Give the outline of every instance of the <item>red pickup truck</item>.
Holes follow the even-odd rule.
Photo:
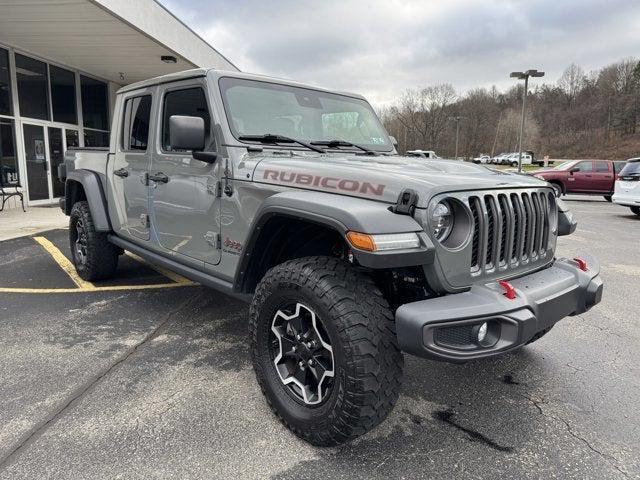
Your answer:
[[[558,196],[569,193],[591,194],[602,195],[607,201],[611,201],[617,176],[620,171],[625,165],[625,161],[595,160],[571,160],[562,163],[551,169],[545,169],[532,172],[535,177],[548,181],[554,188]]]

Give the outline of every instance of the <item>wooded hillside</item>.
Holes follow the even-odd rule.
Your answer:
[[[640,155],[640,134],[638,127],[640,112],[640,62],[634,58],[628,58],[586,74],[581,67],[571,64],[554,84],[540,82],[547,79],[533,79],[529,85],[524,149],[534,151],[539,159],[548,154],[551,158],[589,158],[622,159]],[[453,156],[455,148],[455,116],[460,116],[459,156],[472,157],[482,153],[493,154],[517,151],[522,99],[523,81],[519,82],[504,93],[495,89],[477,88],[460,96],[449,83],[408,90],[391,106],[382,110],[381,115],[389,132],[397,138],[401,152],[412,149],[434,150],[442,156]]]

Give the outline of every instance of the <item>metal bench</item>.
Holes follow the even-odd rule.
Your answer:
[[[0,171],[0,195],[2,202],[0,208],[0,212],[3,211],[6,203],[10,198],[15,197],[19,198],[22,206],[23,212],[26,212],[25,208],[24,203],[23,193],[17,189],[21,188],[20,182],[13,183],[6,185],[4,179],[4,175]],[[10,189],[15,189],[12,191],[8,190]]]

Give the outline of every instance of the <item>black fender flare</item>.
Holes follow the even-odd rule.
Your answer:
[[[361,198],[342,196],[328,193],[304,191],[289,191],[271,195],[264,201],[254,217],[250,229],[241,257],[234,281],[234,290],[242,292],[246,273],[252,261],[261,252],[254,252],[254,248],[266,223],[277,215],[314,223],[332,229],[345,238],[348,231],[373,234],[382,234],[416,232],[421,240],[421,247],[402,251],[368,252],[352,249],[354,256],[361,266],[377,269],[413,266],[433,263],[435,248],[419,223],[412,216],[393,213],[390,209],[391,205],[384,203]]]
[[[73,190],[70,186],[72,182],[76,182],[82,185],[91,213],[95,227],[97,231],[110,231],[112,230],[108,212],[107,202],[103,186],[99,174],[93,171],[84,169],[79,169],[68,172],[65,184],[65,213],[69,215],[73,206],[75,198],[72,198]]]

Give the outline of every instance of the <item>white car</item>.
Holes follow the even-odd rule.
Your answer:
[[[472,159],[473,163],[480,164],[486,164],[491,163],[492,158],[488,155],[482,154]]]
[[[518,167],[518,159],[519,155],[516,151],[516,153],[512,153],[502,158],[502,163],[510,165],[513,167]],[[531,155],[523,152],[521,160],[523,165],[531,165],[533,160]]]
[[[616,181],[612,201],[617,204],[629,207],[634,214],[640,216],[640,158],[633,158],[628,160],[626,164],[620,172]]]
[[[406,152],[406,156],[418,157],[430,159],[437,159],[441,158],[433,151],[415,150],[411,150]]]

